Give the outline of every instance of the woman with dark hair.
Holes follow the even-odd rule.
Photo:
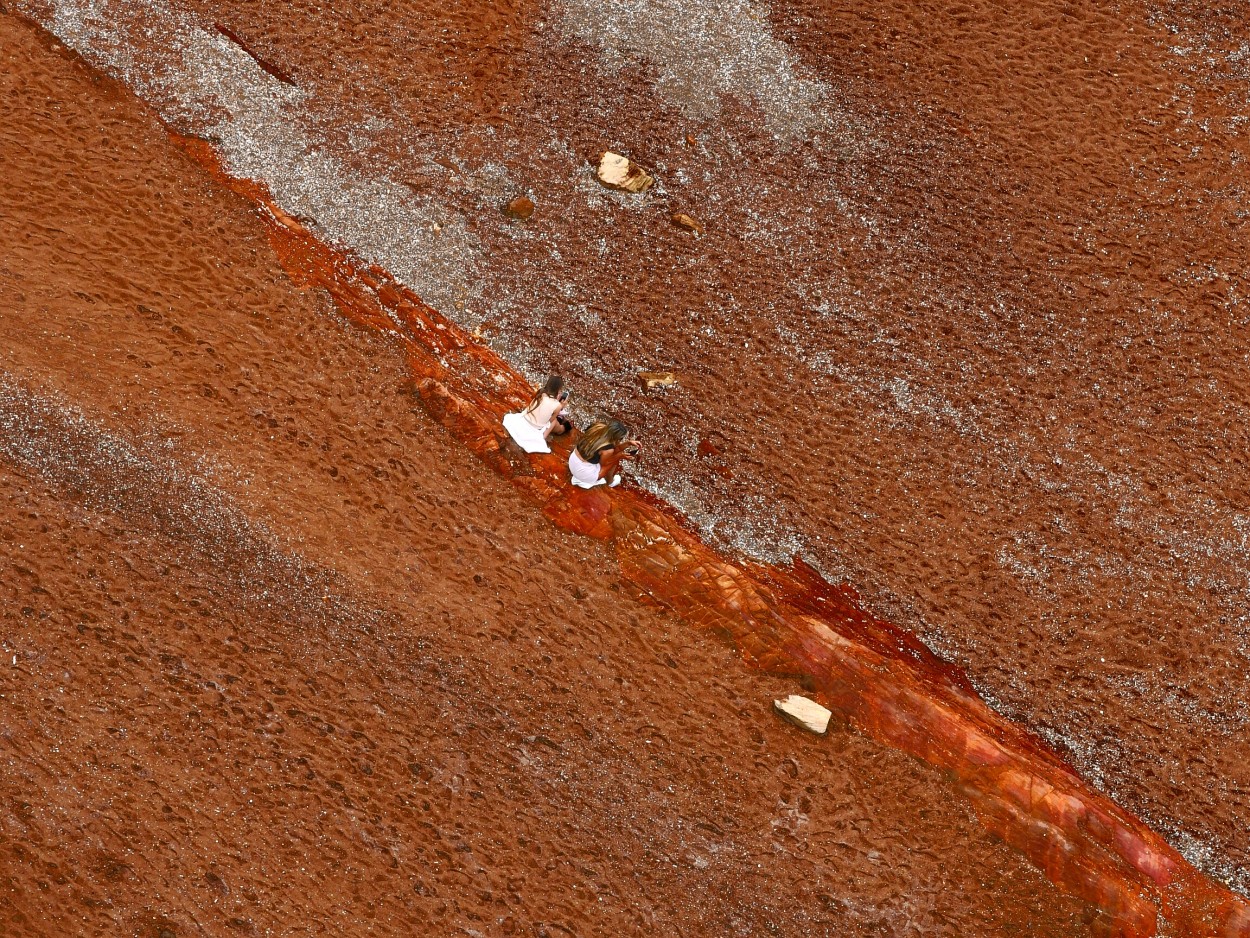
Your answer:
[[[503,416],[503,425],[515,442],[528,453],[549,453],[548,439],[552,436],[559,436],[568,432],[572,425],[562,414],[569,396],[569,387],[560,375],[551,375],[544,385],[536,390],[530,402],[524,410]]]
[[[595,422],[581,436],[569,457],[569,466],[573,484],[583,488],[592,488],[600,484],[619,485],[621,478],[617,471],[622,460],[634,459],[640,450],[640,443],[629,438],[630,431],[626,425],[617,420]]]

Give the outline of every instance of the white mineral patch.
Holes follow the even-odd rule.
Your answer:
[[[733,96],[760,109],[772,133],[784,141],[800,140],[830,121],[824,107],[829,92],[824,82],[803,76],[795,56],[788,46],[772,34],[766,6],[747,0],[612,0],[559,0],[557,5],[564,33],[600,48],[604,67],[610,72],[627,63],[642,62],[654,72],[658,89],[666,99],[694,118],[716,117],[725,98]]]
[[[0,461],[16,466],[54,491],[70,495],[88,511],[115,513],[140,529],[151,524],[172,535],[176,549],[209,558],[224,579],[234,582],[247,600],[267,606],[278,602],[328,626],[335,621],[364,621],[370,615],[339,595],[325,576],[261,524],[254,522],[212,479],[194,466],[195,454],[173,454],[114,434],[55,392],[32,387],[22,377],[0,369]]]
[[[311,223],[326,240],[388,270],[450,319],[480,297],[480,283],[475,271],[480,253],[478,242],[458,216],[450,217],[441,205],[388,178],[369,178],[353,170],[317,136],[304,92],[267,74],[250,56],[210,25],[164,3],[127,0],[56,0],[50,3],[26,1],[19,5],[87,61],[123,81],[180,132],[209,140],[231,174],[265,183],[282,209]]]

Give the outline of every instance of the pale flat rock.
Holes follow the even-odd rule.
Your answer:
[[[610,151],[602,153],[597,172],[599,180],[609,188],[636,193],[644,191],[652,185],[654,180],[642,167],[628,158]]]
[[[832,711],[810,699],[797,695],[790,695],[784,700],[774,700],[774,707],[785,718],[796,725],[818,734],[823,734],[827,731],[832,715]]]
[[[639,378],[647,389],[665,388],[673,385],[677,383],[676,375],[672,372],[639,372]]]

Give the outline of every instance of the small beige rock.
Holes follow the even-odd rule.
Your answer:
[[[692,217],[683,213],[676,213],[671,216],[671,220],[674,225],[698,236],[702,235],[702,226]]]
[[[610,188],[635,193],[646,191],[655,181],[641,166],[624,156],[607,150],[602,154],[597,171],[598,177],[602,184]]]
[[[668,387],[677,383],[677,378],[673,372],[639,372],[639,378],[647,389],[652,389]]]
[[[784,700],[774,700],[774,707],[785,718],[796,725],[818,734],[823,734],[827,731],[832,714],[830,710],[811,700],[798,695],[791,695]]]

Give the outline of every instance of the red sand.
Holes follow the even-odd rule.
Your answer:
[[[8,181],[0,227],[5,421],[21,421],[26,433],[5,439],[0,577],[6,666],[0,670],[0,790],[4,797],[2,930],[16,935],[353,934],[838,934],[1069,935],[1082,933],[1089,913],[1057,893],[1012,850],[991,840],[941,775],[854,734],[817,742],[775,719],[769,703],[795,684],[744,670],[731,650],[622,595],[613,558],[592,540],[559,533],[410,402],[400,348],[338,319],[322,293],[300,291],[285,279],[254,213],[189,162],[125,91],[98,79],[20,21],[0,15],[5,68],[0,133]]]
[[[753,337],[803,329],[812,299],[775,308],[780,255],[770,262],[734,233],[750,229],[747,208],[784,226],[802,207],[784,187],[769,195],[761,180],[805,178],[806,156],[777,157],[745,135],[751,159],[708,185],[687,186],[682,206],[709,223],[700,243],[667,227],[666,214],[616,215],[617,255],[647,255],[646,271],[598,263],[582,232],[594,231],[594,217],[552,185],[541,193],[535,224],[546,242],[586,245],[544,265],[546,280],[575,279],[637,347],[656,348],[683,372],[682,392],[632,414],[649,431],[655,460],[679,467],[715,498],[748,505],[758,495],[807,540],[809,556],[827,571],[846,572],[872,603],[950,653],[1006,710],[1069,746],[1075,763],[1130,809],[1196,836],[1241,866],[1246,760],[1235,630],[1244,571],[1228,511],[1244,501],[1244,419],[1240,372],[1244,270],[1228,260],[1246,256],[1226,93],[1237,83],[1206,69],[1198,56],[1167,63],[1157,30],[1132,8],[1113,18],[1076,6],[855,11],[779,3],[773,24],[863,112],[884,104],[891,148],[874,164],[847,154],[833,170],[873,212],[910,238],[865,239],[849,216],[823,214],[818,254],[800,252],[798,264],[879,298],[871,332],[856,320],[832,321],[834,370],[799,372],[776,394],[771,376],[794,367],[793,355],[737,351]],[[629,126],[635,155],[670,172],[698,168],[678,117],[652,101],[644,75],[607,80],[595,122],[577,119],[587,66],[546,43],[483,41],[496,20],[447,8],[441,15],[474,34],[457,41],[485,51],[478,82],[447,98],[445,70],[465,63],[422,53],[439,49],[440,19],[358,7],[335,30],[382,16],[387,43],[372,29],[366,51],[328,69],[324,55],[343,48],[311,7],[230,10],[229,25],[257,56],[351,112],[396,107],[371,93],[419,75],[429,84],[402,101],[412,125],[432,134],[504,116],[522,140],[550,117],[588,153]],[[758,321],[715,321],[712,336],[695,344],[671,314],[656,316],[672,297],[694,310],[729,285],[743,308],[772,309]],[[532,249],[483,228],[498,278],[534,270]],[[811,459],[795,467],[773,443],[807,425],[832,428]],[[543,181],[563,178],[542,152],[510,154],[509,168]],[[572,348],[595,347],[603,336],[558,316],[547,323]],[[632,348],[605,347],[600,370],[620,374],[637,361]],[[505,337],[530,326],[522,303],[491,326]],[[471,134],[454,144],[461,160],[498,156]],[[744,415],[731,405],[750,387],[767,406]],[[592,394],[605,387],[583,364],[566,366]],[[718,459],[698,460],[693,440],[714,440]],[[714,191],[745,194],[729,208],[709,201]],[[352,63],[368,59],[374,75],[366,82]],[[530,15],[500,20],[523,33]]]
[[[506,349],[540,328],[557,343],[544,362],[571,375],[587,400],[615,409],[640,427],[658,472],[689,481],[707,506],[746,506],[832,579],[847,578],[876,612],[912,629],[963,669],[1004,713],[1040,731],[1122,805],[1172,833],[1186,831],[1234,881],[1244,880],[1249,769],[1242,507],[1250,499],[1244,349],[1250,344],[1242,125],[1231,120],[1244,102],[1246,80],[1198,52],[1172,56],[1166,48],[1193,44],[1159,24],[1210,33],[1225,56],[1246,39],[1246,19],[1184,6],[1162,10],[1069,3],[843,6],[794,2],[773,5],[773,26],[855,114],[877,121],[883,148],[864,157],[832,136],[786,155],[754,131],[756,115],[728,102],[719,123],[687,119],[659,98],[645,67],[602,74],[595,49],[555,42],[533,7],[355,5],[327,21],[318,5],[203,4],[348,124],[375,113],[394,124],[356,157],[362,166],[408,166],[408,142],[466,171],[501,162],[539,204],[526,239],[517,239],[465,177],[410,167],[412,186],[438,192],[470,220],[506,305],[486,323],[486,335]],[[669,196],[638,212],[570,189],[570,154],[551,150],[555,132],[578,161],[619,144],[669,182]],[[679,391],[641,396],[632,376],[640,368],[677,368]],[[670,210],[688,211],[706,225],[698,241],[668,223]],[[721,137],[732,140],[741,157],[727,163]],[[718,456],[698,458],[699,441],[714,443]],[[814,324],[813,307],[833,310]]]
[[[410,185],[442,195],[482,239],[490,279],[506,299],[483,330],[501,348],[516,347],[539,326],[555,347],[532,365],[570,373],[585,398],[638,424],[658,474],[689,481],[730,541],[745,516],[747,542],[790,541],[833,581],[845,576],[874,611],[910,628],[965,671],[1000,711],[1038,731],[1120,804],[1157,826],[1214,873],[1245,889],[1250,771],[1244,533],[1250,416],[1243,364],[1250,335],[1244,123],[1238,121],[1250,83],[1233,54],[1247,41],[1250,18],[1188,4],[1109,9],[1094,3],[838,5],[797,0],[771,5],[771,26],[883,145],[869,151],[833,132],[787,154],[758,132],[758,112],[727,100],[719,120],[687,118],[664,100],[646,66],[603,72],[596,48],[555,40],[556,14],[534,6],[356,4],[327,21],[318,5],[204,4],[348,127],[376,114],[392,123],[354,156],[361,168],[409,166],[408,144],[463,171],[436,173],[411,165]],[[568,183],[578,164],[610,145],[624,147],[668,183],[667,196],[636,210],[587,198]],[[499,162],[539,206],[522,240],[473,186],[474,173]],[[676,368],[681,386],[662,397],[637,393],[638,368]],[[675,209],[702,220],[706,235],[697,241],[668,222]],[[699,458],[699,442],[713,443],[717,456]]]
[[[1056,884],[1102,911],[1109,932],[1129,938],[1147,938],[1159,930],[1159,916],[1181,934],[1250,935],[1250,905],[1209,881],[1161,838],[1092,789],[1039,742],[997,716],[978,699],[963,677],[898,628],[865,614],[850,591],[832,589],[809,569],[783,570],[756,565],[745,571],[707,549],[668,506],[626,489],[582,491],[568,486],[565,464],[572,439],[560,440],[552,454],[527,457],[499,429],[502,415],[527,401],[530,389],[512,369],[379,270],[366,271],[322,244],[253,182],[228,178],[206,144],[182,139],[181,144],[227,185],[261,205],[283,265],[296,281],[326,288],[339,309],[361,325],[402,338],[418,396],[434,418],[537,503],[561,528],[612,541],[628,583],[695,626],[727,637],[753,665],[778,676],[796,672],[822,693],[823,699],[873,738],[953,773],[976,806],[983,824],[1034,862]]]

